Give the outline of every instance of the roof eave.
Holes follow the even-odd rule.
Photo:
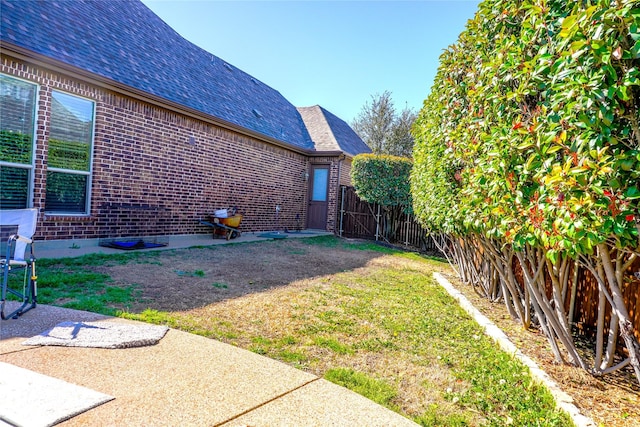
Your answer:
[[[265,135],[219,118],[148,93],[132,87],[66,63],[7,42],[0,39],[0,51],[3,56],[7,56],[29,62],[37,66],[80,78],[87,82],[105,89],[184,115],[264,142],[307,156],[324,156],[337,155],[332,152],[320,152],[303,148]]]
[[[340,156],[353,157],[349,155],[349,154],[339,150],[335,150],[333,151],[311,151],[306,154],[310,157],[338,157]]]

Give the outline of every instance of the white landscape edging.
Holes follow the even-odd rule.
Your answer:
[[[596,427],[595,423],[592,419],[581,414],[579,410],[573,403],[573,399],[568,394],[561,390],[555,381],[545,372],[530,358],[522,353],[496,325],[473,306],[465,296],[460,292],[443,276],[436,272],[432,274],[436,280],[453,298],[457,300],[460,306],[473,317],[476,322],[485,330],[485,334],[495,340],[504,351],[514,355],[519,360],[528,367],[533,377],[547,387],[555,399],[557,407],[563,410],[570,415],[576,427]]]

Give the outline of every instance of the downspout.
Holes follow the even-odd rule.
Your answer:
[[[340,193],[341,173],[341,169],[342,163],[346,157],[343,151],[339,156],[338,159],[338,177],[336,185],[337,186],[336,191],[336,198]],[[343,218],[342,217],[342,209],[340,212],[340,217],[338,234],[341,238],[342,236],[342,227],[343,221],[342,223]],[[343,203],[343,196],[341,199],[341,206]],[[336,207],[337,209],[337,204]],[[334,233],[335,235],[335,230]]]

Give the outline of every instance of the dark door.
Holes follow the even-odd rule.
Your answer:
[[[329,166],[319,165],[314,165],[311,167],[308,215],[308,222],[307,227],[311,229],[326,229],[327,219],[329,176]]]

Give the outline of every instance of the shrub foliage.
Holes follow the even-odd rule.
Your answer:
[[[384,239],[390,241],[399,226],[399,220],[402,214],[411,212],[412,202],[411,194],[410,177],[413,161],[408,158],[389,155],[367,154],[361,154],[354,157],[351,170],[351,176],[354,187],[359,198],[369,203],[379,205],[382,211],[382,218],[377,217],[376,212],[372,212],[378,219],[378,224]]]
[[[551,341],[556,357],[601,374],[622,366],[612,366],[619,336],[623,338],[627,353],[623,365],[631,364],[640,382],[639,346],[623,296],[625,286],[639,286],[630,269],[638,267],[640,218],[640,4],[636,1],[485,0],[458,40],[442,54],[434,86],[413,128],[416,141],[411,182],[416,215],[429,230],[450,236],[448,251],[464,279],[474,283],[479,291],[490,298],[504,300],[512,315],[528,326],[536,321]],[[577,352],[571,335],[576,284],[569,272],[589,271],[598,282],[600,295],[597,344],[593,366],[588,366]],[[523,281],[515,280],[514,260],[522,271]],[[613,311],[610,324],[605,326],[605,312]]]
[[[361,154],[354,157],[352,164],[351,177],[358,196],[369,203],[375,203],[387,206],[400,206],[407,207],[411,206],[411,199],[409,178],[412,166],[412,159],[388,155]]]

